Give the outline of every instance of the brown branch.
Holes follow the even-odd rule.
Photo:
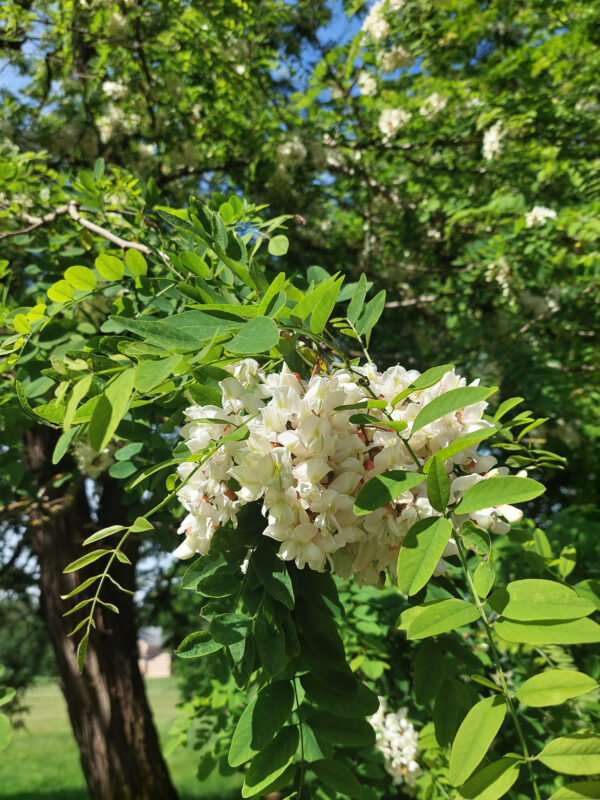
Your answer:
[[[77,203],[70,201],[70,202],[41,217],[37,217],[26,212],[21,212],[21,217],[30,224],[25,228],[0,234],[0,239],[8,237],[27,233],[45,224],[53,221],[62,215],[67,214],[76,222],[83,227],[104,238],[122,249],[134,249],[146,254],[152,254],[152,250],[144,244],[129,241],[122,238],[82,216],[78,210]]]

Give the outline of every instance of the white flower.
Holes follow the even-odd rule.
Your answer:
[[[296,134],[284,142],[278,145],[276,150],[278,161],[285,166],[297,166],[304,162],[306,158],[307,152],[305,147],[300,138]]]
[[[391,28],[384,15],[385,7],[385,0],[377,0],[371,8],[362,25],[362,30],[369,35],[375,41],[379,41],[387,37],[390,32]]]
[[[503,145],[503,140],[505,133],[505,129],[503,121],[499,120],[484,133],[482,153],[484,158],[487,160],[491,160],[497,157],[501,152]]]
[[[384,73],[391,73],[398,69],[405,67],[412,63],[412,57],[408,50],[400,45],[396,45],[381,56],[381,68]]]
[[[374,76],[365,71],[362,71],[357,78],[357,86],[363,96],[374,96],[377,92],[377,82]]]
[[[406,784],[409,788],[413,788],[418,777],[422,774],[422,770],[416,759],[418,754],[418,735],[413,725],[407,718],[407,709],[403,708],[394,713],[388,712],[384,698],[380,698],[380,706],[376,714],[371,717],[369,721],[376,733],[376,747],[383,753],[385,769],[392,776],[394,785]]]
[[[114,100],[121,99],[127,92],[127,87],[125,84],[115,81],[107,80],[102,83],[102,90],[107,96]]]
[[[548,219],[557,219],[557,212],[549,208],[542,206],[534,206],[530,211],[525,214],[526,227],[530,228],[536,226],[543,226]]]
[[[396,108],[387,108],[382,111],[378,123],[379,129],[383,135],[384,141],[389,141],[396,134],[398,130],[406,125],[411,117],[410,113],[402,109]]]
[[[444,109],[447,104],[447,98],[437,93],[433,93],[428,97],[425,100],[419,110],[419,114],[424,117],[431,118]]]
[[[104,448],[100,453],[96,452],[85,440],[79,440],[74,447],[74,456],[80,471],[86,474],[92,479],[96,479],[114,463],[113,452],[113,448],[109,447]]]
[[[113,13],[108,20],[107,25],[107,30],[109,37],[120,40],[126,38],[128,31],[128,21],[126,17],[119,12],[113,12]]]

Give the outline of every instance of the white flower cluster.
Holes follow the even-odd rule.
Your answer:
[[[376,714],[371,717],[369,721],[376,733],[376,746],[382,752],[386,771],[392,776],[394,785],[403,784],[410,789],[414,788],[417,778],[422,774],[422,770],[416,759],[418,752],[418,735],[413,725],[407,718],[407,709],[403,708],[394,713],[387,711],[386,700],[380,696],[380,706]]]
[[[389,34],[391,29],[389,24],[385,17],[385,13],[387,0],[377,0],[370,9],[364,21],[361,29],[371,37],[375,42],[386,38]]]
[[[109,446],[104,449],[99,453],[94,450],[85,440],[79,440],[74,447],[74,455],[77,465],[81,472],[93,479],[97,478],[104,472],[114,463],[113,448]]]
[[[374,76],[365,71],[361,71],[358,76],[357,81],[357,86],[362,95],[367,96],[374,96],[377,92],[377,82]]]
[[[277,146],[276,152],[279,164],[284,167],[293,166],[297,166],[303,163],[307,155],[307,151],[301,139],[296,134]]]
[[[484,158],[487,160],[492,160],[501,153],[503,145],[503,140],[505,133],[505,129],[503,121],[499,120],[484,133],[482,153]]]
[[[409,51],[400,45],[396,45],[382,55],[380,60],[381,68],[384,73],[391,73],[398,69],[405,67],[412,63],[412,57]]]
[[[383,135],[384,142],[392,139],[399,129],[405,126],[409,121],[411,117],[410,113],[400,108],[386,108],[381,113],[378,122],[379,129]]]
[[[419,110],[419,115],[429,118],[433,117],[445,108],[448,101],[446,97],[437,93],[433,93],[425,99]]]
[[[232,375],[221,381],[222,406],[189,407],[186,412],[187,422],[181,432],[191,453],[214,452],[201,464],[187,461],[178,467],[182,479],[190,478],[177,494],[188,513],[178,531],[187,537],[174,553],[181,558],[207,553],[214,530],[231,521],[235,527],[239,508],[250,502],[261,500],[266,523],[264,534],[280,542],[279,555],[284,560],[294,560],[298,567],[323,571],[327,566],[344,577],[353,574],[359,583],[378,584],[383,571],[395,572],[398,551],[409,528],[421,518],[439,516],[427,499],[425,483],[398,496],[389,504],[363,516],[354,515],[354,502],[363,485],[375,476],[391,470],[416,471],[416,463],[396,433],[385,425],[387,419],[380,409],[369,409],[369,413],[381,421],[381,428],[366,428],[349,421],[355,410],[335,411],[339,406],[360,403],[368,397],[364,384],[365,380],[373,393],[389,403],[416,380],[420,373],[395,366],[380,374],[373,366],[314,376],[306,383],[284,365],[280,373],[265,374],[253,359],[237,362]],[[480,402],[431,422],[410,437],[410,446],[420,463],[465,434],[491,425],[481,418],[487,403]],[[492,469],[497,461],[492,456],[476,456],[476,446],[471,446],[446,461],[453,499],[458,500],[471,484],[508,471]],[[418,412],[438,395],[467,384],[451,370],[430,388],[414,391],[391,411],[392,420],[406,422],[406,437]],[[509,505],[475,512],[468,516],[481,527],[500,534],[510,529],[500,516],[514,523],[522,513]],[[245,423],[250,434],[243,441],[227,441],[217,448],[216,442]],[[451,539],[444,555],[456,554],[456,545]],[[442,560],[437,571],[446,569]]]
[[[542,206],[534,206],[530,211],[525,214],[526,227],[529,228],[544,225],[548,219],[557,219],[557,212],[549,208]]]

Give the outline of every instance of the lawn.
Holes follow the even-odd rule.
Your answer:
[[[30,690],[23,701],[31,709],[25,720],[26,728],[16,731],[9,749],[0,753],[0,800],[88,800],[77,748],[69,725],[65,702],[56,683],[45,683]],[[172,778],[183,800],[232,800],[239,797],[239,780],[215,775],[200,785],[195,775],[196,763],[193,750],[179,748],[168,759]],[[148,694],[162,742],[166,742],[168,731],[177,714],[175,707],[178,697],[175,678],[158,678],[148,681]]]

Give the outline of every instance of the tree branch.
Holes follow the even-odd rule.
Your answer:
[[[72,201],[59,207],[40,218],[22,211],[21,216],[29,225],[25,228],[0,234],[0,239],[12,236],[25,234],[45,224],[50,223],[62,215],[67,214],[81,226],[106,239],[122,249],[134,249],[146,254],[151,254],[152,250],[144,244],[128,241],[87,219],[79,213],[77,203]]]

